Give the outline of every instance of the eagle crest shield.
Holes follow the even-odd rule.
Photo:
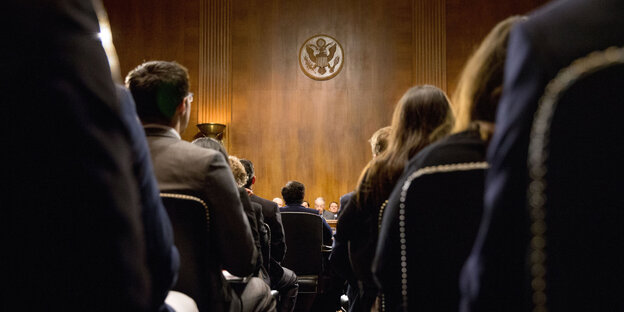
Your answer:
[[[327,80],[336,76],[342,68],[344,63],[344,56],[342,47],[338,41],[332,37],[327,35],[317,35],[310,38],[304,42],[300,49],[299,56],[299,61],[302,71],[309,77],[315,80]]]

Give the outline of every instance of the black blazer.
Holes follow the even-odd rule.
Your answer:
[[[488,150],[487,159],[491,166],[486,178],[484,205],[484,216],[477,241],[463,273],[462,282],[463,303],[461,311],[526,311],[530,309],[530,288],[527,264],[527,254],[529,239],[529,216],[526,208],[527,176],[527,153],[530,129],[540,96],[544,93],[545,86],[562,68],[567,66],[574,60],[596,50],[603,50],[611,46],[624,46],[624,2],[619,0],[603,0],[597,1],[569,0],[552,2],[530,15],[529,20],[516,26],[510,34],[502,97],[498,109],[496,121],[496,130]]]
[[[253,202],[261,205],[262,213],[265,222],[269,225],[271,233],[270,250],[270,256],[263,254],[265,267],[268,271],[272,281],[275,282],[279,281],[283,274],[283,270],[280,264],[284,257],[286,252],[286,246],[284,232],[281,215],[278,207],[276,203],[252,194],[249,199]]]
[[[110,70],[101,42],[95,35],[100,31],[91,1],[68,0],[48,1],[27,1],[11,0],[3,2],[0,17],[10,28],[3,31],[3,47],[0,52],[0,63],[3,116],[2,130],[5,159],[2,163],[3,183],[2,219],[6,254],[3,260],[3,280],[8,287],[4,294],[3,310],[42,311],[52,309],[71,311],[110,311],[114,310],[145,311],[150,301],[149,278],[146,268],[145,245],[138,185],[132,168],[133,158],[129,133],[124,127]]]
[[[387,311],[455,311],[459,303],[459,277],[461,268],[471,249],[479,226],[483,204],[483,184],[486,165],[484,161],[486,145],[481,139],[477,131],[467,131],[452,135],[428,146],[411,159],[389,198],[388,203],[384,211],[382,225],[379,235],[373,267],[375,277],[385,297]],[[404,222],[406,254],[402,254],[399,224],[400,208],[400,197],[405,196],[403,215]],[[451,165],[455,168],[474,168],[469,170],[449,169],[445,171],[435,169],[433,173],[410,177],[424,168],[428,170],[440,168],[441,165]],[[402,301],[402,278],[406,278],[407,293],[406,302]],[[407,272],[402,272],[401,261],[405,261]],[[410,184],[404,195],[404,188],[408,179]]]

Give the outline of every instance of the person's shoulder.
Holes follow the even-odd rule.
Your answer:
[[[219,162],[220,163],[226,163],[225,159],[221,153],[215,150],[204,148],[183,140],[179,140],[171,147],[178,150],[178,157],[187,159],[193,161],[211,163]]]
[[[250,199],[254,202],[255,202],[263,206],[264,207],[277,207],[277,205],[276,203],[272,201],[261,197],[254,194],[252,194],[251,196],[250,194]]]
[[[458,163],[475,162],[485,161],[486,143],[481,140],[477,131],[466,131],[453,134],[430,145],[424,149],[408,162],[407,171],[414,171],[426,167]]]
[[[299,212],[312,214],[321,216],[317,210],[309,208],[306,208],[302,206],[283,206],[285,207],[280,207],[280,212]]]

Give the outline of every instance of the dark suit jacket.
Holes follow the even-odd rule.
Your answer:
[[[268,237],[263,225],[264,223],[264,219],[261,205],[251,201],[245,188],[239,186],[239,193],[244,210],[250,224],[252,235],[254,238],[255,245],[257,250],[256,267],[254,270],[254,276],[259,276],[261,271],[263,280],[270,286],[270,279],[264,263],[264,259],[263,250],[268,250]]]
[[[387,311],[455,311],[459,304],[459,278],[460,270],[472,247],[479,225],[483,203],[483,185],[485,169],[478,169],[425,175],[411,181],[410,187],[405,195],[405,215],[406,254],[408,285],[408,310],[403,305],[401,293],[402,289],[401,252],[399,225],[399,206],[403,188],[408,177],[420,169],[442,165],[484,162],[486,145],[477,131],[466,131],[449,136],[428,146],[411,159],[391,194],[384,212],[373,267],[375,277],[385,297]]]
[[[526,207],[527,177],[527,154],[530,129],[540,96],[544,93],[545,86],[561,68],[567,66],[574,60],[596,50],[603,50],[613,45],[624,46],[624,2],[617,0],[585,1],[581,0],[554,1],[532,14],[527,22],[517,25],[510,35],[503,91],[496,118],[496,130],[488,150],[487,159],[491,166],[486,179],[483,221],[474,249],[465,267],[462,279],[463,300],[462,311],[526,311],[530,309],[530,290],[527,263],[527,254],[529,238],[529,219]]]
[[[169,290],[173,287],[176,281],[180,262],[178,251],[173,242],[173,232],[169,218],[160,198],[158,186],[154,174],[144,130],[140,123],[136,113],[134,101],[129,90],[117,84],[117,92],[120,102],[123,119],[129,130],[132,138],[132,148],[134,155],[133,169],[139,186],[142,209],[141,214],[143,222],[146,243],[147,261],[147,266],[152,283],[152,299],[151,310],[167,311],[167,307],[164,302]]]
[[[309,213],[317,215],[320,215],[318,211],[314,209],[306,208],[300,205],[287,205],[278,209],[282,212],[302,212]],[[321,218],[323,225],[323,244],[330,246],[332,245],[332,236],[333,236],[331,228],[323,218]]]
[[[339,200],[340,205],[338,213],[339,218],[342,213],[343,209],[347,204],[351,198],[355,193],[355,191],[352,191],[341,196]]]
[[[70,311],[143,311],[148,309],[150,298],[138,185],[132,168],[133,158],[130,137],[123,123],[110,69],[100,41],[95,35],[100,31],[91,1],[65,0],[52,1],[10,0],[3,3],[0,17],[10,28],[2,31],[3,47],[0,52],[0,63],[3,116],[2,128],[5,159],[2,163],[3,185],[2,219],[5,254],[2,275],[6,286],[2,310],[41,311],[55,309]]]
[[[262,214],[264,218],[264,222],[268,224],[271,232],[270,253],[270,258],[263,254],[264,259],[269,261],[264,261],[265,267],[268,271],[273,283],[276,283],[283,276],[283,270],[280,263],[284,258],[286,251],[285,239],[283,226],[279,209],[275,202],[262,198],[255,195],[251,195],[250,198],[252,202],[260,204],[262,208]]]
[[[249,223],[242,206],[238,190],[228,164],[223,156],[219,152],[209,149],[202,148],[180,139],[170,130],[147,127],[146,132],[155,173],[161,192],[174,192],[187,194],[199,197],[206,202],[210,210],[210,241],[213,255],[208,265],[214,292],[210,294],[211,310],[222,311],[229,301],[228,290],[223,289],[224,282],[221,270],[225,269],[237,276],[248,276],[256,269],[257,251]]]
[[[337,213],[335,214],[330,211],[326,210],[324,210],[322,215],[324,219],[329,220],[336,220],[337,218]]]

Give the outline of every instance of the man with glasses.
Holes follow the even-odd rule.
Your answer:
[[[209,240],[214,243],[208,253],[214,257],[206,265],[206,271],[213,282],[208,298],[194,298],[200,310],[213,311],[274,311],[276,301],[271,297],[268,285],[258,278],[250,278],[245,288],[239,296],[224,280],[222,273],[223,268],[235,276],[249,276],[256,267],[257,252],[252,235],[250,226],[243,209],[236,184],[226,159],[217,151],[204,148],[182,140],[180,135],[188,125],[191,108],[192,95],[189,91],[189,81],[187,69],[175,62],[151,61],[140,65],[128,74],[126,81],[136,103],[137,112],[145,129],[154,167],[154,171],[161,192],[173,192],[198,196],[208,204],[211,214],[210,234]]]

